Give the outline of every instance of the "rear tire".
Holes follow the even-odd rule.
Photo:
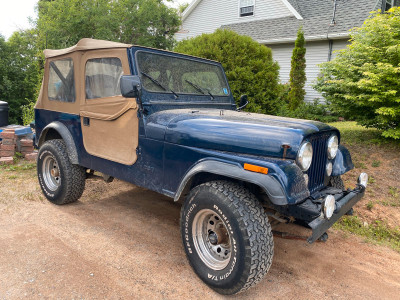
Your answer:
[[[71,164],[64,141],[62,140],[56,139],[47,141],[40,147],[38,155],[37,168],[37,172],[39,183],[44,194],[49,201],[55,204],[60,205],[75,202],[80,198],[84,190],[85,184],[85,169],[80,166]]]
[[[213,181],[197,186],[191,191],[182,207],[181,214],[181,234],[185,250],[190,264],[199,277],[210,287],[219,293],[229,295],[244,291],[260,282],[271,266],[274,250],[274,244],[270,225],[262,207],[253,194],[243,187],[227,181]]]

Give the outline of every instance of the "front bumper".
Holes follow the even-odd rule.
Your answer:
[[[307,224],[312,230],[312,235],[307,239],[308,243],[313,243],[325,233],[336,221],[350,210],[364,195],[365,191],[365,187],[361,185],[357,185],[357,187],[353,190],[344,192],[339,198],[336,194],[336,208],[331,218],[327,219],[322,216],[315,219]]]

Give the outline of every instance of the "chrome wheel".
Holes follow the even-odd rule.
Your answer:
[[[208,209],[203,209],[198,212],[194,218],[193,222],[192,231],[194,245],[201,260],[210,268],[214,270],[222,270],[227,266],[230,260],[232,249],[231,239],[225,223],[217,213]]]
[[[48,189],[52,191],[56,191],[57,189],[61,184],[61,179],[60,172],[57,161],[55,160],[53,156],[49,155],[44,158],[42,166],[42,172],[44,181]]]

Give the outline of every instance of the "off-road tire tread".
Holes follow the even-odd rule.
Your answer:
[[[333,176],[330,178],[329,185],[329,186],[337,188],[343,190],[345,189],[345,187],[342,179],[341,176]]]
[[[274,252],[274,245],[272,231],[267,216],[264,212],[263,208],[255,196],[247,189],[237,184],[226,181],[213,181],[202,184],[198,187],[207,186],[224,194],[229,203],[229,207],[233,207],[241,216],[238,220],[238,222],[242,228],[243,225],[247,233],[250,245],[251,256],[244,258],[250,263],[250,271],[245,281],[237,283],[242,287],[236,292],[238,293],[246,290],[260,282],[268,271],[272,263]],[[222,290],[214,289],[219,292],[225,294],[230,292],[226,290]],[[235,290],[239,287],[233,287],[229,290]],[[251,236],[252,231],[256,234]]]
[[[64,198],[53,203],[58,205],[62,205],[75,202],[82,196],[85,186],[85,181],[86,177],[85,170],[82,166],[72,164],[69,159],[66,146],[64,141],[60,139],[54,139],[45,142],[43,146],[47,143],[52,145],[55,148],[59,155],[61,160],[60,163],[66,175],[63,179],[63,181],[66,186],[66,192]]]

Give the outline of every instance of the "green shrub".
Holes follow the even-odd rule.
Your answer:
[[[249,97],[249,104],[246,108],[247,111],[273,114],[277,112],[279,105],[280,88],[278,83],[279,67],[277,63],[273,61],[271,49],[254,41],[249,37],[240,35],[232,31],[219,29],[211,34],[203,34],[197,37],[179,42],[174,50],[178,52],[214,60],[221,62],[225,70],[232,92],[237,104],[241,95],[246,93]]]
[[[21,107],[22,113],[22,117],[23,125],[29,125],[33,120],[34,122],[34,112],[35,102],[31,102],[26,105],[22,105]]]
[[[320,103],[318,99],[315,99],[314,102],[304,102],[300,104],[295,110],[291,109],[290,104],[286,101],[285,103],[283,100],[277,112],[277,115],[281,116],[301,119],[305,119],[319,121],[327,123],[328,122],[333,122],[338,120],[338,117],[335,115],[330,113],[328,109],[328,105]]]
[[[290,82],[290,90],[288,95],[289,103],[289,109],[293,110],[297,109],[304,101],[305,91],[304,87],[306,82],[306,75],[305,71],[306,67],[306,61],[305,56],[306,52],[305,43],[304,33],[301,27],[297,33],[297,38],[295,42],[295,46],[293,50],[291,61]]]
[[[322,93],[331,104],[330,109],[346,118],[354,119],[363,126],[376,128],[382,131],[382,136],[400,140],[400,18],[400,8],[392,8],[387,13],[373,12],[361,28],[355,28],[351,33],[351,43],[346,49],[339,51],[335,60],[322,64],[321,75],[315,88]]]

